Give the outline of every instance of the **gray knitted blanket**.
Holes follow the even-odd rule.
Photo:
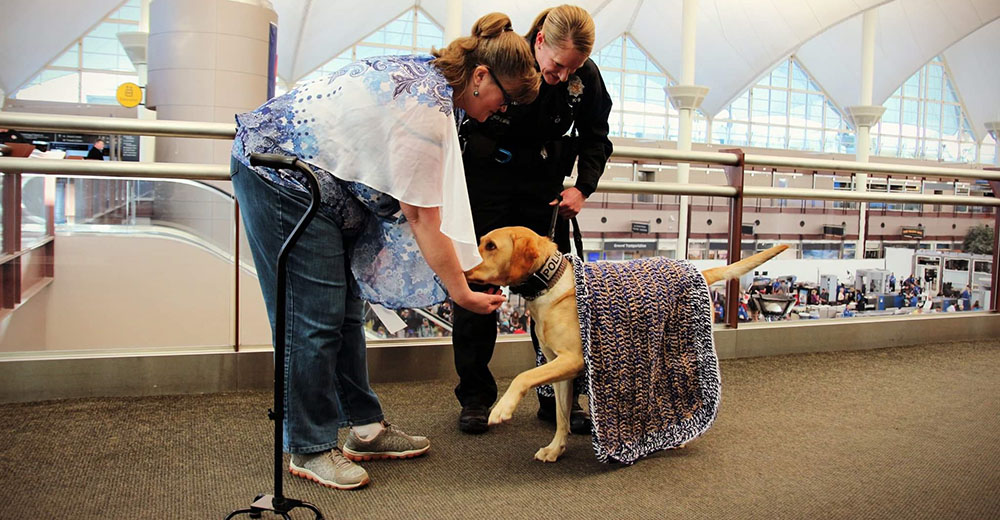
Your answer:
[[[721,383],[712,330],[712,308],[709,290],[703,277],[691,262],[660,258],[641,259],[625,262],[583,262],[573,256],[578,307],[592,421],[592,442],[597,458],[603,462],[616,461],[629,464],[654,451],[677,447],[704,433],[714,422],[721,395]]]

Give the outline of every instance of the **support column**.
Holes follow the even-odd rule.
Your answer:
[[[874,57],[875,31],[877,20],[877,7],[863,13],[863,26],[862,41],[860,105],[846,107],[846,112],[856,131],[856,161],[865,163],[869,162],[870,146],[870,129],[879,119],[886,109],[881,106],[872,106],[872,99],[874,68]],[[859,233],[856,249],[856,259],[864,258],[866,240],[867,204],[859,201]],[[855,191],[862,192],[867,192],[867,174],[862,172],[855,172]]]
[[[691,151],[692,125],[694,111],[699,107],[708,91],[708,87],[695,85],[695,69],[696,29],[698,0],[684,0],[682,10],[682,69],[679,85],[666,88],[672,105],[679,113],[679,132],[677,150],[682,151]],[[678,218],[678,235],[675,258],[687,259],[689,225],[688,218],[690,198],[683,194],[680,198],[680,206]],[[677,183],[687,184],[689,180],[690,163],[678,163]]]
[[[273,9],[234,0],[153,0],[150,4],[150,26],[148,44],[149,61],[146,97],[147,108],[156,110],[158,119],[234,123],[234,115],[254,109],[266,100],[267,86],[269,24],[278,20]],[[224,140],[169,138],[159,138],[156,147],[156,161],[168,162],[229,164],[231,142]]]
[[[464,32],[461,25],[462,19],[462,0],[447,0],[447,13],[446,24],[444,30],[444,45],[446,46],[455,39],[463,35]]]

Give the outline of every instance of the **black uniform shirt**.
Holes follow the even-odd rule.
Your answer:
[[[466,141],[466,157],[467,167],[476,163],[478,158],[486,167],[494,167],[510,153],[510,161],[505,164],[518,169],[528,169],[536,175],[546,175],[548,169],[546,165],[557,159],[552,152],[557,149],[552,143],[567,133],[574,124],[579,137],[579,154],[577,187],[586,198],[595,190],[612,150],[612,144],[608,137],[609,130],[608,119],[612,103],[596,63],[589,59],[565,82],[553,85],[542,82],[538,96],[532,104],[507,107],[507,112],[498,112],[481,124],[469,119],[462,126],[461,134]]]

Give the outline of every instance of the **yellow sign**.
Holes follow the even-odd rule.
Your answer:
[[[135,83],[127,82],[122,84],[117,88],[116,95],[116,99],[122,106],[130,108],[138,105],[142,100],[143,95],[141,87]]]

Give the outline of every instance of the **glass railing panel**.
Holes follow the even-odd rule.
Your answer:
[[[441,303],[429,307],[404,309],[389,312],[395,312],[405,325],[404,328],[395,333],[391,333],[369,305],[365,304],[365,328],[371,339],[451,337],[452,333],[454,309],[454,302],[449,299]]]
[[[17,351],[231,345],[238,332],[240,345],[268,345],[271,336],[248,246],[241,237],[239,271],[233,267],[234,206],[225,182],[218,186],[182,181],[24,176],[23,244],[44,236],[47,199],[54,201],[58,248],[55,284],[48,288],[51,308],[66,318],[56,333],[30,332],[28,312],[18,309],[11,322],[13,333],[0,345],[0,349]],[[991,221],[991,213],[975,211],[955,220],[960,208],[934,205],[934,212],[899,212],[878,206],[868,209],[866,247],[857,255],[858,212],[826,201],[788,199],[783,207],[767,200],[745,200],[740,255],[747,256],[776,244],[789,244],[790,250],[741,279],[740,319],[800,320],[960,311],[982,308],[989,299],[992,257],[960,256],[966,227]],[[620,261],[652,256],[678,256],[679,196],[671,195],[597,194],[591,197],[579,218],[584,234],[584,258],[589,261]],[[689,198],[687,258],[703,269],[728,262],[728,198],[696,196]],[[448,337],[452,329],[453,303],[447,302],[428,308],[397,311],[405,327],[392,335],[370,309],[365,311],[368,339]],[[524,300],[513,294],[496,317],[500,334],[525,334],[531,323]],[[719,324],[726,318],[726,285],[711,288]],[[171,311],[157,310],[155,320],[142,316],[150,301],[170,301]],[[757,294],[782,297],[791,304],[773,316],[774,301],[752,301]],[[916,260],[929,253],[952,254],[935,269]],[[239,303],[239,331],[234,331],[234,306]],[[238,275],[240,292],[234,290]]]
[[[122,179],[68,178],[57,216],[54,281],[11,313],[5,335],[0,340],[0,352],[28,352],[99,350],[138,351],[192,347],[232,348],[233,336],[234,269],[231,253],[232,232],[227,240],[220,229],[233,229],[232,216],[232,200],[204,187],[180,181],[155,181]],[[217,211],[195,210],[192,203],[183,227],[159,215],[175,205],[173,200],[157,196],[156,185],[185,183],[185,193],[205,192],[200,201],[204,206],[226,208]],[[24,191],[35,191],[30,180]],[[25,198],[26,214],[30,205]]]
[[[744,258],[777,245],[788,245],[787,251],[740,278],[739,322],[768,321],[784,321],[849,317],[857,312],[849,303],[854,296],[854,278],[856,274],[886,267],[882,259],[855,259],[859,219],[858,209],[816,200],[796,200],[780,211],[746,210],[758,206],[755,199],[746,199],[743,220],[754,224],[742,236],[741,254]]]
[[[369,340],[412,338],[446,338],[452,335],[455,304],[450,298],[441,303],[428,307],[403,309],[392,311],[403,321],[404,327],[393,334],[369,305],[365,304],[365,327]],[[522,334],[527,333],[530,318],[525,301],[520,297],[504,289],[508,301],[496,312],[497,329],[500,334]]]
[[[272,334],[267,313],[256,272],[252,255],[241,220],[240,224],[239,249],[239,295],[238,308],[239,346],[272,346]]]
[[[251,251],[241,226],[239,250],[240,255],[239,333],[241,346],[268,346],[272,344],[272,333],[255,268]],[[365,303],[364,318],[365,333],[368,341],[375,344],[380,340],[406,338],[449,337],[452,327],[453,303],[450,299],[437,305],[425,308],[405,309],[393,311],[405,324],[404,328],[395,333],[390,333],[387,327],[367,303]]]
[[[746,199],[744,222],[753,221],[752,235],[743,235],[742,253],[744,257],[777,244],[790,246],[785,253],[761,266],[756,272],[741,279],[741,321],[782,321],[865,317],[872,318],[918,314],[980,310],[991,297],[992,245],[983,245],[978,252],[961,244],[969,229],[991,223],[988,213],[976,213],[978,219],[954,219],[952,206],[940,206],[932,213],[902,214],[878,207],[867,209],[864,258],[855,255],[859,226],[859,212],[828,211],[758,212],[746,209],[757,207],[755,201]]]

